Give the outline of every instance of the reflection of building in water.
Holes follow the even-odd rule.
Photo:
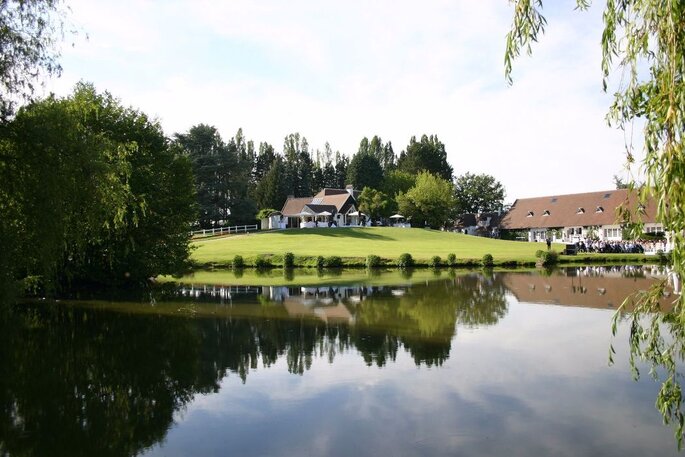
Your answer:
[[[205,285],[192,285],[179,288],[177,293],[183,297],[187,297],[192,298],[198,301],[202,301],[217,302],[222,304],[229,303],[237,296],[244,297],[250,295],[255,296],[261,293],[261,288],[257,287],[243,286],[227,286]]]
[[[326,322],[332,321],[354,323],[353,307],[364,300],[368,296],[380,294],[396,294],[399,288],[374,287],[359,285],[352,286],[289,287],[262,287],[262,294],[274,302],[281,303],[291,316],[306,316],[317,317]]]
[[[669,279],[668,270],[637,267],[584,267],[566,270],[566,274],[556,274],[545,276],[535,273],[526,274],[518,273],[503,275],[502,281],[519,302],[553,304],[594,308],[618,308],[626,298],[639,291],[648,289],[659,281]],[[670,280],[660,306],[665,310],[670,310],[679,292],[679,282],[676,289]],[[626,310],[632,310],[632,300],[626,304]]]
[[[366,297],[379,295],[399,297],[406,293],[406,287],[376,287],[360,285],[344,286],[297,287],[277,286],[268,286],[260,287],[195,285],[183,287],[178,290],[179,296],[191,298],[196,301],[209,302],[232,305],[234,299],[240,298],[240,302],[244,304],[246,298],[254,298],[254,304],[258,303],[260,298],[283,305],[289,315],[315,317],[327,322],[341,322],[354,323],[354,306],[363,301]]]

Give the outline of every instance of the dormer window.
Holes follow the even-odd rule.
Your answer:
[[[585,212],[584,208],[580,207],[577,210],[576,214],[584,214]]]
[[[550,211],[549,210],[545,210],[543,213],[543,216],[548,216],[550,215]]]
[[[638,212],[641,214],[645,214],[645,210],[646,210],[645,206],[643,204],[639,204],[638,207]]]
[[[532,217],[534,216],[534,212],[532,211],[530,211],[528,212],[526,217]]]
[[[600,206],[597,206],[596,211],[596,213],[602,213],[604,212],[604,208]]]

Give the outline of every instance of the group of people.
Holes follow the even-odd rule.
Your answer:
[[[666,243],[662,241],[658,241],[636,240],[632,241],[628,240],[617,241],[597,240],[585,239],[575,243],[578,252],[619,253],[635,253],[656,252],[660,249],[663,253],[666,249]]]

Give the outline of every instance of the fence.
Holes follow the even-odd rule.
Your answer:
[[[254,224],[252,225],[248,225],[225,227],[219,227],[208,229],[203,229],[190,232],[192,237],[197,238],[215,236],[226,234],[246,233],[252,231],[258,231],[258,224]]]

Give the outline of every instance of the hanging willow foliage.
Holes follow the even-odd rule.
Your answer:
[[[630,186],[643,200],[653,196],[657,206],[657,218],[669,232],[673,246],[672,259],[676,281],[685,274],[685,152],[683,139],[685,127],[685,0],[607,0],[603,16],[604,28],[602,39],[602,81],[605,92],[611,75],[620,75],[621,81],[607,116],[609,123],[621,129],[628,129],[638,120],[644,123],[644,144],[645,158],[642,164],[646,182],[642,187]],[[630,317],[630,360],[635,376],[639,376],[637,361],[648,363],[652,375],[663,381],[656,403],[666,423],[673,423],[679,449],[683,443],[684,422],[680,367],[685,353],[685,297],[681,294],[674,299],[673,308],[665,311],[661,307],[665,284],[660,284],[629,299],[636,306]],[[543,0],[510,0],[514,7],[512,27],[506,39],[505,78],[512,84],[512,62],[523,50],[531,54],[531,45],[543,35],[547,24],[542,12]],[[627,144],[627,163],[634,163],[633,144]],[[618,320],[622,318],[625,309],[623,305],[614,318],[613,330],[615,335]],[[577,10],[586,10],[590,5],[590,0],[577,0]]]

